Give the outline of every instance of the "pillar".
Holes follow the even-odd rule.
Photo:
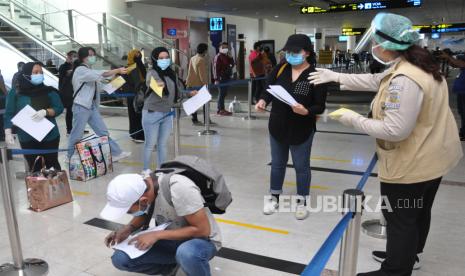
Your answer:
[[[356,36],[348,36],[347,43],[347,49],[350,49],[352,51],[355,49],[356,45]]]

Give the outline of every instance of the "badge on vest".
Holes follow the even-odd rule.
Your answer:
[[[389,93],[384,106],[385,106],[385,110],[398,110],[400,107],[401,98],[400,93],[403,89],[403,87],[399,85],[391,85],[388,89]]]

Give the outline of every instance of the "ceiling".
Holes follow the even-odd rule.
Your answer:
[[[359,1],[335,0],[234,0],[230,1],[220,0],[137,0],[133,1],[129,0],[128,2],[134,2],[187,9],[221,13],[240,16],[266,19],[286,23],[295,24],[299,30],[312,29],[316,27],[339,31],[342,26],[349,27],[366,27],[377,12],[376,11],[366,12],[350,12],[323,14],[301,15],[298,7],[302,6],[313,5],[322,7],[331,3],[350,3]],[[461,22],[465,22],[465,0],[423,0],[422,8],[391,9],[391,12],[398,13],[407,16],[416,24],[456,23]]]

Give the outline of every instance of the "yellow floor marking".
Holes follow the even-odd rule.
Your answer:
[[[313,156],[312,155],[311,160],[328,161],[332,161],[342,163],[350,163],[353,161],[349,160],[337,159],[336,158],[320,156]]]
[[[143,162],[135,161],[129,161],[121,160],[117,162],[128,166],[135,167],[143,167]],[[156,169],[156,164],[152,164],[151,168],[152,170]]]
[[[183,144],[182,144],[181,147],[192,148],[208,148],[208,146],[200,145]]]
[[[248,228],[258,230],[270,232],[279,234],[288,235],[289,233],[289,231],[277,229],[266,227],[256,225],[252,224],[245,223],[229,220],[218,218],[214,219],[218,222],[233,225]]]
[[[330,187],[326,186],[316,185],[310,185],[311,189],[326,190],[330,190]],[[294,187],[296,186],[296,182],[289,181],[285,181],[283,186]]]
[[[88,192],[86,192],[78,191],[72,190],[72,194],[74,195],[83,196],[88,196],[92,194]]]

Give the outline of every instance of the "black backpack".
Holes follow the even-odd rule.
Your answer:
[[[136,89],[136,91],[133,102],[133,107],[135,112],[139,114],[142,113],[143,107],[144,107],[144,103],[147,98],[149,95],[149,89],[144,81],[142,82],[140,82],[140,83]]]

